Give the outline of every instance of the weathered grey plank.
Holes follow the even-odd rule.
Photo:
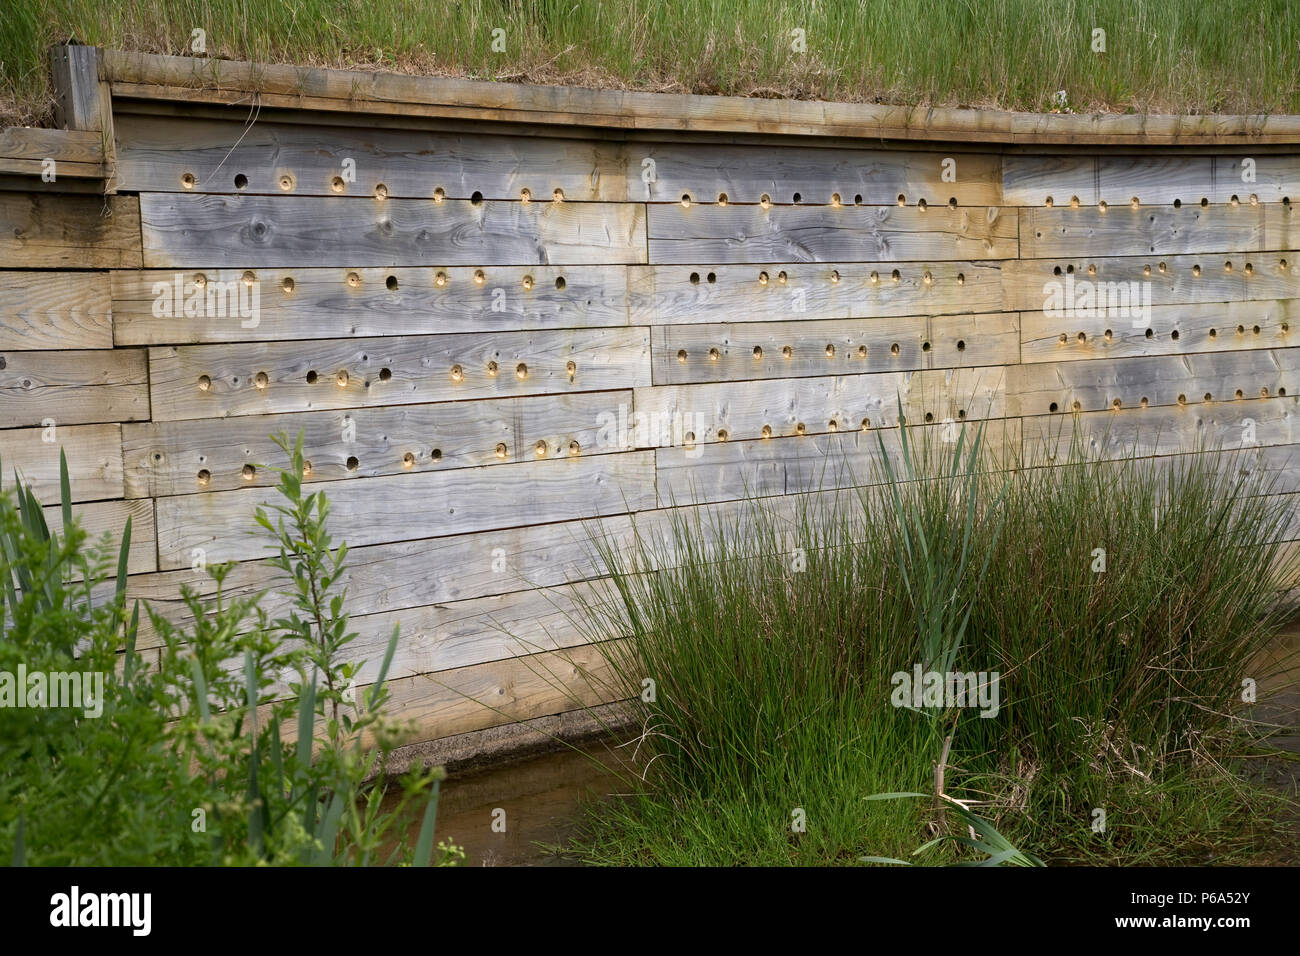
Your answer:
[[[808,262],[1005,259],[1017,256],[1017,210],[1013,208],[939,206],[923,210],[916,207],[851,206],[827,207],[729,205],[677,204],[651,205],[648,210],[649,262],[666,264]]]
[[[1259,252],[1265,248],[1265,207],[1211,205],[1204,208],[1197,203],[1179,207],[1114,205],[1103,209],[1097,206],[1037,208],[1022,208],[1020,252],[1024,258],[1102,255],[1123,256]]]
[[[112,347],[112,307],[107,273],[57,273],[0,271],[0,350],[107,349]]]
[[[1000,311],[1004,306],[1000,262],[957,261],[926,263],[867,262],[863,263],[746,265],[738,264],[630,267],[629,272],[629,313],[632,324],[667,325],[699,323],[733,323],[787,320],[793,315],[802,320],[837,318],[864,318]]]
[[[1137,288],[1144,304],[1148,295],[1153,306],[1201,303],[1300,298],[1300,255],[1274,252],[1267,253],[1207,255],[1033,259],[1004,262],[1001,272],[1007,308],[1027,311],[1044,310],[1054,295],[1066,302],[1068,282],[1077,301],[1087,281],[1095,298],[1101,295],[1105,283],[1138,283]]]
[[[627,324],[626,266],[490,266],[433,268],[284,269],[112,272],[114,331],[118,344],[171,344],[323,338],[620,326]],[[192,316],[184,315],[184,305],[193,301]],[[209,288],[214,292],[211,308],[206,301]],[[215,291],[220,287],[226,308]],[[244,277],[251,271],[251,286]]]
[[[873,429],[827,435],[707,444],[696,448],[666,448],[656,451],[656,476],[661,506],[734,500],[749,497],[766,497],[882,483],[886,480],[881,453],[881,441],[896,470],[901,466],[898,428]],[[1012,419],[975,423],[933,426],[933,440],[940,442],[945,434],[956,441],[963,426],[970,442],[982,423],[989,467],[999,467],[1020,457],[1020,421]]]
[[[1024,456],[1028,464],[1175,455],[1206,451],[1246,449],[1291,444],[1300,438],[1300,398],[1290,395],[1259,400],[1191,404],[1080,413],[1076,415],[1034,415],[1023,418]]]
[[[46,160],[53,160],[54,184],[61,179],[94,179],[102,177],[104,154],[102,136],[96,132],[11,127],[0,129],[0,173],[40,177],[47,171]],[[40,186],[44,186],[45,180],[39,179]]]
[[[254,264],[262,268],[301,266],[377,267],[434,265],[632,263],[646,262],[644,207],[632,204],[484,201],[476,205],[463,200],[371,199],[340,197],[190,195],[146,193],[140,196],[145,265],[151,268],[242,267]]]
[[[1094,411],[1112,407],[1128,407],[1142,405],[1169,405],[1207,401],[1232,401],[1239,391],[1244,398],[1300,393],[1300,348],[1285,348],[1206,354],[1175,355],[1098,361],[1070,361],[1013,366],[1007,369],[1006,403],[1009,414],[1029,415],[1053,412]]]
[[[1001,157],[995,155],[912,151],[633,142],[627,145],[627,195],[634,199],[655,202],[679,202],[685,195],[695,202],[718,202],[723,195],[728,203],[759,203],[766,195],[771,203],[896,205],[900,194],[910,206],[924,200],[933,207],[955,201],[960,206],[1001,206]]]
[[[698,445],[717,441],[757,439],[861,430],[865,420],[875,427],[897,424],[900,399],[904,411],[913,421],[997,417],[1004,415],[1003,369],[963,369],[905,372],[889,372],[764,381],[662,386],[636,390],[635,410],[645,417],[635,433],[638,447],[684,446],[698,455]]]
[[[611,653],[590,645],[578,647],[395,680],[385,684],[390,693],[388,707],[412,724],[409,740],[427,740],[579,709],[624,698],[624,694],[604,654]],[[371,734],[361,740],[366,747],[376,744]],[[360,686],[355,693],[360,700],[367,689]]]
[[[789,322],[659,326],[652,330],[655,385],[803,377],[1011,363],[1018,360],[1019,344],[1015,314],[996,313],[938,318],[922,317],[822,320]]]
[[[489,337],[471,334],[236,345],[209,345],[154,348],[150,350],[151,395],[154,421],[432,402],[531,394],[546,394],[623,388],[650,383],[649,332],[645,329],[584,329],[505,333]]]
[[[139,268],[141,264],[141,237],[138,199],[133,196],[94,196],[0,192],[0,268]]]
[[[1199,352],[1213,353],[1264,348],[1282,348],[1300,343],[1300,303],[1296,300],[1276,300],[1150,307],[1149,317],[1088,314],[1060,317],[1040,312],[1022,312],[1022,357],[1024,362],[1055,362]]]
[[[24,482],[30,485],[41,502],[51,504],[60,502],[60,449],[66,453],[72,499],[77,502],[124,497],[121,445],[121,427],[118,423],[0,430],[0,462],[6,487],[16,470]]]
[[[534,460],[538,458],[599,454],[620,450],[604,433],[607,424],[617,422],[619,407],[631,408],[633,392],[617,391],[374,408],[128,425],[123,434],[127,497],[164,496],[275,484],[286,457],[271,437],[284,432],[291,442],[301,432],[313,482],[433,471]]]
[[[155,572],[157,567],[153,505],[151,501],[138,500],[134,501],[101,501],[78,504],[73,507],[74,519],[87,534],[87,546],[101,546],[107,536],[106,553],[114,569],[121,547],[121,537],[128,518],[133,526],[128,551],[127,570],[130,575]],[[51,531],[63,534],[62,505],[50,505],[43,509],[45,520]],[[106,582],[106,593],[115,587],[115,582]]]
[[[117,350],[20,351],[0,353],[0,427],[33,426],[50,422],[65,425],[144,420],[149,417],[148,375],[144,350]]]
[[[374,196],[379,190],[391,198],[433,198],[439,189],[447,199],[471,199],[476,193],[488,200],[519,200],[524,189],[535,200],[550,200],[558,188],[569,201],[621,201],[627,198],[621,145],[583,140],[419,130],[397,130],[258,121],[248,128],[243,122],[174,117],[161,118],[124,114],[117,121],[119,188],[127,191],[319,195]]]
[[[331,530],[336,539],[359,545],[447,535],[640,510],[654,505],[653,454],[635,453],[572,458],[446,472],[356,479],[330,485]],[[276,496],[270,489],[251,488],[200,495],[187,495],[158,499],[157,513],[160,568],[166,570],[191,565],[193,549],[201,549],[208,563],[252,558],[264,555],[265,539],[249,534],[255,509]]]

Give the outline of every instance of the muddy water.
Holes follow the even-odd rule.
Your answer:
[[[628,789],[614,769],[627,766],[628,749],[597,741],[576,751],[567,749],[462,774],[451,774],[443,784],[438,810],[436,837],[462,847],[467,855],[464,866],[575,866],[574,858],[543,848],[566,844],[580,818],[583,801],[605,798]]]

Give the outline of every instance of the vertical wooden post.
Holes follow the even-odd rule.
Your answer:
[[[115,193],[115,147],[110,86],[100,78],[100,57],[98,48],[84,45],[60,44],[50,48],[50,63],[55,95],[55,121],[58,126],[67,130],[98,131],[103,135],[105,193]]]

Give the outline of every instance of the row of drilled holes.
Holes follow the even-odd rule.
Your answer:
[[[1087,334],[1083,330],[1077,333],[1075,340],[1078,344],[1083,344],[1087,343]],[[1058,344],[1063,345],[1068,344],[1069,334],[1063,331],[1058,338]],[[1209,328],[1208,333],[1208,338],[1217,340],[1218,334],[1217,328]],[[1103,332],[1103,338],[1108,342],[1113,340],[1113,331],[1108,329]],[[1172,341],[1180,341],[1180,330],[1171,330],[1170,337]],[[1145,338],[1152,340],[1155,336],[1155,331],[1148,327],[1145,331]],[[1237,325],[1236,334],[1245,335],[1248,329],[1243,325]],[[1289,332],[1289,323],[1282,323],[1279,327],[1281,333],[1285,334]],[[1260,325],[1254,325],[1250,331],[1255,335],[1262,334]]]
[[[291,173],[282,173],[277,180],[277,184],[282,192],[291,192],[297,187],[297,178]],[[200,184],[197,178],[190,170],[181,175],[181,185],[187,190],[193,190]],[[380,183],[375,186],[372,195],[376,200],[386,200],[389,196],[389,190],[386,184]],[[333,176],[330,184],[333,192],[340,193],[345,192],[346,184],[341,176]],[[248,179],[246,175],[239,173],[234,176],[233,183],[236,189],[242,191],[248,187]],[[446,199],[446,191],[441,187],[436,187],[431,195],[433,201],[441,203]],[[562,188],[555,188],[552,193],[552,202],[563,202],[566,198]],[[525,188],[520,191],[519,201],[526,203],[534,200],[530,189]],[[470,200],[473,205],[480,205],[484,200],[483,194],[478,190],[471,194]]]
[[[775,281],[779,285],[788,285],[789,277],[785,271],[778,272],[774,280],[767,271],[760,271],[757,280],[760,286],[766,286]],[[902,282],[902,275],[900,270],[894,269],[889,277],[894,284]],[[922,275],[922,281],[924,285],[932,285],[934,281],[932,273],[927,270]],[[873,285],[878,285],[881,281],[878,271],[873,271],[868,278],[868,282]],[[689,277],[690,284],[699,284],[702,279],[700,272],[690,272]],[[839,284],[841,276],[838,270],[832,270],[828,277],[833,284]],[[703,278],[706,283],[713,284],[717,282],[717,273],[709,272]],[[965,279],[964,273],[958,273],[956,279],[957,285],[964,285]]]
[[[254,387],[261,391],[269,388],[270,382],[268,373],[262,371],[256,373],[253,379]],[[338,387],[347,388],[351,382],[350,373],[345,369],[335,373],[335,383]],[[449,371],[450,378],[455,384],[464,381],[465,375],[463,366],[456,364]],[[211,377],[205,374],[198,377],[197,386],[200,392],[210,392],[212,387]],[[515,376],[521,381],[527,379],[529,372],[527,364],[520,361],[515,368]],[[566,365],[566,373],[571,383],[576,378],[577,367],[575,361],[568,361]],[[313,369],[306,372],[305,381],[310,385],[317,384],[320,380],[319,372]],[[489,376],[495,377],[500,370],[497,361],[489,361],[484,369]],[[378,376],[380,381],[385,382],[392,380],[392,370],[386,367],[380,369]],[[238,377],[231,380],[237,386]]]
[[[1078,195],[1070,197],[1069,204],[1072,209],[1079,209],[1081,205]],[[1235,207],[1240,205],[1241,201],[1239,196],[1233,194],[1226,205]],[[1252,206],[1257,206],[1259,202],[1257,194],[1249,194],[1247,202]],[[1141,203],[1138,197],[1134,196],[1129,201],[1130,207],[1134,209],[1140,208]],[[1109,204],[1103,200],[1097,203],[1097,209],[1101,212],[1106,212]],[[1044,206],[1053,207],[1055,203],[1054,196],[1045,196]],[[1207,208],[1210,204],[1208,197],[1202,197],[1199,202],[1200,208]],[[1181,198],[1175,198],[1172,204],[1173,208],[1180,209],[1183,205]],[[1283,206],[1289,209],[1291,205],[1290,197],[1283,197],[1282,202]]]
[[[537,458],[547,458],[551,453],[551,449],[543,439],[534,444],[534,453]],[[244,481],[252,482],[256,477],[256,467],[251,464],[245,464],[240,472]],[[416,466],[416,455],[411,452],[406,452],[401,461],[402,467],[408,471]],[[209,469],[201,469],[197,474],[197,480],[200,487],[207,487],[212,479]],[[345,464],[346,470],[350,473],[358,472],[360,465],[359,457],[349,456]],[[502,460],[508,458],[509,452],[505,443],[498,443],[494,450],[495,457]],[[575,457],[581,453],[580,443],[576,440],[571,440],[567,446],[568,456]],[[433,464],[441,462],[443,455],[442,448],[433,448],[428,456]],[[311,460],[304,460],[303,478],[312,478],[314,468]],[[558,444],[555,449],[556,454],[561,450]]]
[[[347,285],[353,289],[361,286],[361,275],[356,272],[349,272],[345,279]],[[292,277],[285,277],[280,284],[284,294],[291,294],[295,291],[296,283]],[[433,283],[436,287],[443,288],[449,284],[450,279],[445,272],[438,272],[434,277]],[[389,291],[396,292],[399,288],[399,279],[390,273],[385,280],[385,286]],[[533,289],[536,284],[532,275],[525,275],[520,282],[526,291]],[[246,271],[241,278],[246,285],[251,286],[257,281],[256,274],[251,271]],[[481,286],[487,282],[486,274],[481,270],[475,270],[474,283]],[[208,280],[205,274],[200,273],[195,275],[194,282],[197,287],[204,288]],[[555,288],[562,291],[566,288],[567,282],[564,276],[557,276],[554,281]]]
[[[1123,408],[1123,401],[1118,397],[1111,400],[1110,406],[1114,411]],[[1179,394],[1177,398],[1178,405],[1183,406],[1188,405],[1188,400],[1185,394]],[[1203,396],[1203,403],[1210,403],[1214,401],[1212,393],[1206,392]],[[1060,409],[1058,403],[1052,402],[1049,406],[1049,413],[1057,413]],[[1072,411],[1079,412],[1083,410],[1081,402],[1076,400],[1072,405]],[[1269,398],[1269,392],[1268,387],[1262,387],[1259,394],[1259,398]],[[1237,389],[1234,394],[1234,398],[1238,400],[1245,399],[1244,390]],[[1140,399],[1139,404],[1141,408],[1149,408],[1149,399],[1145,396]],[[1277,397],[1286,397],[1287,391],[1283,386],[1277,390]]]
[[[856,350],[850,349],[845,350],[844,355],[852,360],[854,355],[861,359],[866,359],[868,355],[868,345],[859,345]],[[712,347],[707,354],[708,361],[715,363],[721,359],[722,353],[718,347]],[[793,360],[795,351],[793,345],[782,346],[782,357],[786,360]],[[833,360],[837,353],[836,345],[829,343],[825,347],[824,352],[827,360]],[[690,359],[687,349],[679,349],[676,356],[678,362],[683,365]],[[762,346],[754,346],[752,353],[754,361],[761,361],[765,354]],[[890,347],[890,351],[893,356],[900,356],[901,348],[899,343],[893,343]],[[957,340],[956,347],[958,351],[964,351],[966,347],[965,339]],[[931,343],[923,340],[921,348],[923,352],[931,352]]]
[[[1053,274],[1057,276],[1075,274],[1075,268],[1073,264],[1065,266],[1064,273],[1060,265],[1054,267]],[[1254,275],[1254,267],[1252,262],[1245,262],[1242,272],[1248,277]],[[1286,272],[1290,266],[1287,259],[1283,258],[1278,261],[1279,271]],[[1231,260],[1226,260],[1223,267],[1225,274],[1231,274],[1235,268]],[[1193,276],[1199,278],[1202,274],[1202,268],[1200,264],[1193,264],[1191,271]],[[1160,274],[1167,274],[1169,270],[1166,262],[1162,261],[1156,266]],[[1090,264],[1087,268],[1088,276],[1097,276],[1098,270],[1095,264]],[[1150,277],[1152,273],[1152,268],[1149,264],[1143,266],[1143,277]]]

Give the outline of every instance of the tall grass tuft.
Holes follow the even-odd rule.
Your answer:
[[[1268,824],[1246,825],[1241,811],[1264,800],[1232,774],[1230,755],[1248,725],[1241,691],[1283,617],[1282,588],[1295,574],[1278,542],[1290,521],[1290,500],[1272,495],[1272,478],[1240,470],[1231,454],[1210,451],[1164,459],[1084,460],[1084,443],[1074,442],[1068,464],[1042,468],[1037,450],[1023,462],[990,448],[972,425],[948,443],[938,427],[905,425],[893,453],[880,441],[875,466],[856,488],[671,511],[664,525],[641,526],[632,545],[597,535],[592,546],[612,575],[580,608],[581,623],[602,645],[616,678],[608,694],[632,699],[643,730],[634,741],[644,772],[624,798],[593,806],[577,850],[597,863],[830,863],[905,856],[923,835],[945,832],[944,808],[958,807],[957,825],[985,819],[999,846],[1025,849],[996,859],[1180,861],[1208,846],[1218,853],[1246,852]],[[891,678],[919,664],[928,669],[998,674],[1001,706],[988,716],[961,707],[929,711],[890,706]],[[953,834],[927,844],[932,862],[956,862],[976,845]],[[884,792],[932,793],[933,805],[866,799]],[[1096,807],[1108,808],[1110,827],[1094,829]]]

